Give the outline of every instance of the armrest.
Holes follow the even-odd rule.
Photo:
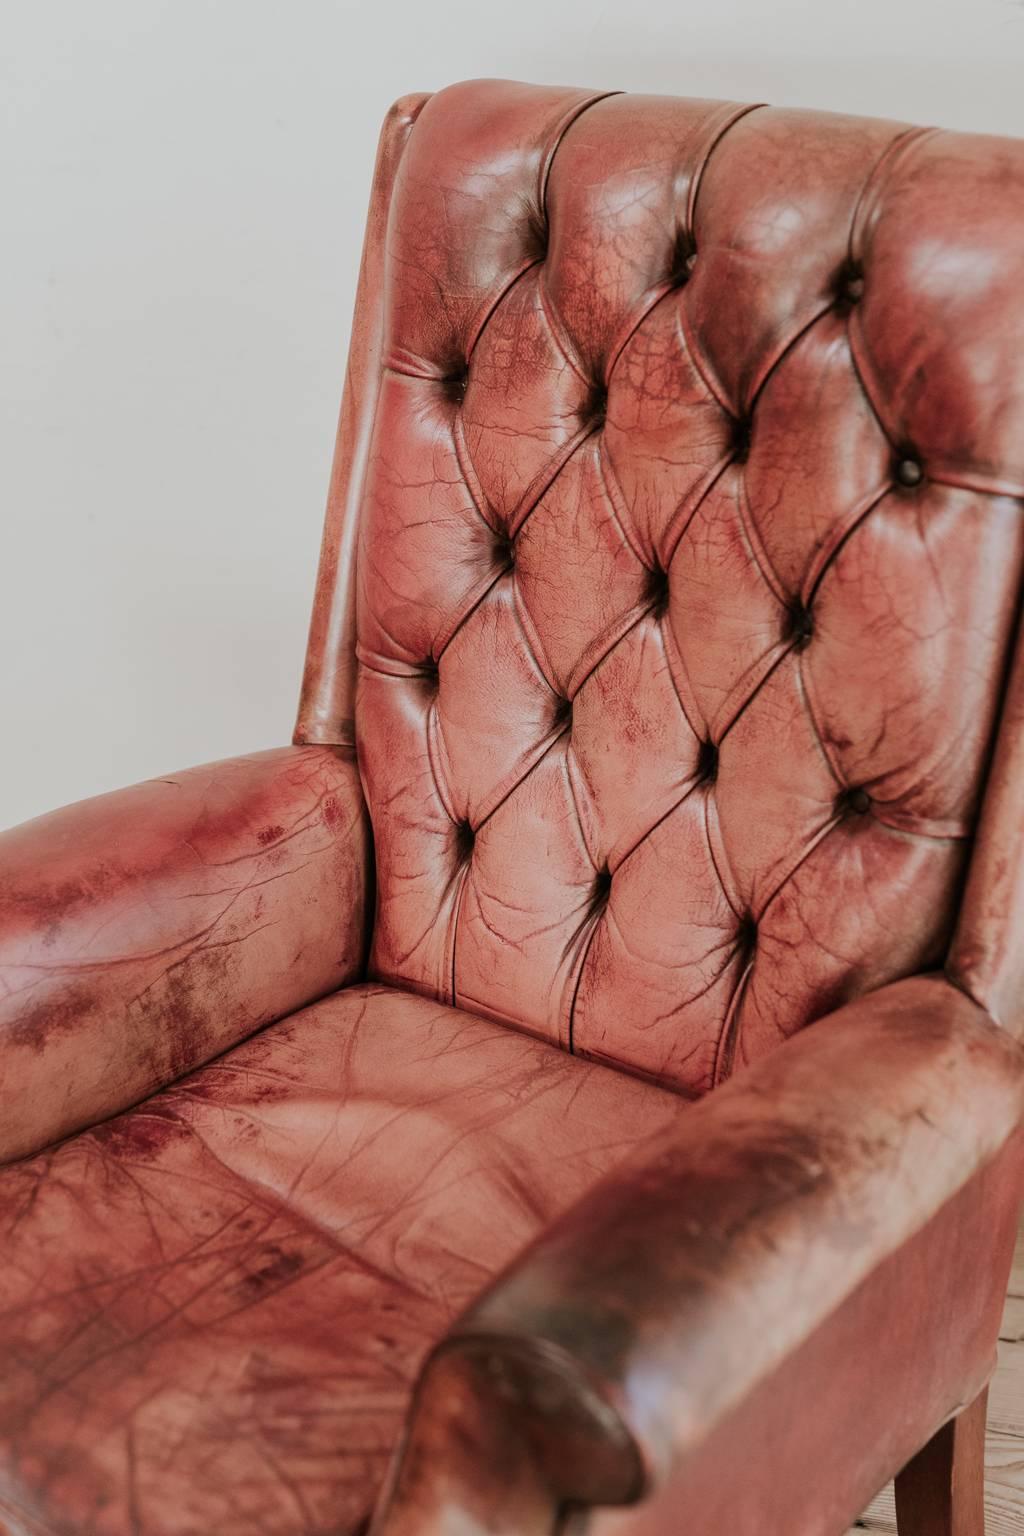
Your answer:
[[[331,747],[289,747],[204,766],[75,804],[0,834],[0,1163],[33,1151],[136,1102],[259,1028],[355,978],[364,964],[370,840],[353,754]]]
[[[540,1503],[615,1504],[651,1491],[899,1249],[910,1242],[1012,1138],[1024,1112],[1024,1050],[941,976],[901,981],[820,1021],[695,1106],[683,1106],[672,1129],[650,1140],[547,1231],[455,1326],[423,1371],[403,1453],[373,1529],[375,1536],[424,1529],[422,1511],[471,1508],[476,1530],[505,1530],[497,1489],[480,1471],[482,1435],[486,1457],[499,1456],[523,1510]]]

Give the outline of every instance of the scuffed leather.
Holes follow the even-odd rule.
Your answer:
[[[146,1103],[0,1175],[0,1531],[106,1536],[345,1536],[370,1509],[421,1356],[488,1279],[646,1134],[682,1112],[675,1097],[464,1013],[377,986],[353,986],[270,1028]]]
[[[449,1356],[476,1363],[476,1417],[519,1420],[518,1437],[543,1464],[552,1509],[564,1503],[626,1503],[657,1491],[723,1420],[1011,1142],[1024,1116],[1024,1049],[943,978],[909,979],[847,1006],[682,1115],[606,1177],[535,1244],[457,1324],[427,1369],[417,1417],[391,1497],[374,1526],[374,1536],[400,1536],[436,1528],[424,1516],[438,1482],[437,1466],[461,1464],[458,1436],[431,1458],[416,1454],[417,1439],[443,1420],[453,1369]],[[945,1345],[905,1368],[919,1377],[917,1400],[926,1405],[922,1434],[962,1404],[964,1353],[978,1391],[990,1368],[999,1308],[991,1307],[992,1338],[975,1329],[973,1302],[948,1320]],[[1022,1160],[1017,1155],[1002,1244],[1008,1266]],[[489,1479],[469,1473],[464,1494],[471,1508]],[[454,1522],[460,1498],[448,1489],[444,1509]],[[997,1304],[1006,1282],[1002,1274],[993,1288]],[[430,1390],[435,1370],[445,1385]]]
[[[827,1011],[886,982],[942,964],[951,932],[1006,665],[1024,551],[1024,362],[1019,319],[1024,282],[1024,144],[822,114],[477,82],[444,90],[423,106],[396,174],[384,275],[385,355],[362,512],[359,570],[357,737],[379,859],[373,972],[698,1094]]]
[[[655,1493],[631,1508],[595,1510],[586,1525],[587,1536],[676,1536],[679,1509],[693,1510],[686,1536],[792,1536],[795,1531],[831,1536],[862,1524],[860,1517],[880,1488],[900,1473],[955,1411],[976,1401],[992,1374],[1018,1224],[1024,1165],[1024,1139],[1018,1134],[923,1227],[882,1263],[818,1327],[707,1434]]]
[[[353,755],[325,747],[291,747],[220,762],[75,804],[0,835],[0,1161],[22,1156],[139,1100],[269,1022],[354,979],[365,965],[370,835]]]

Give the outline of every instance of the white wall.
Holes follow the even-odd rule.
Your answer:
[[[296,700],[367,191],[379,119],[395,96],[476,75],[775,101],[1024,135],[1024,0],[522,0],[495,6],[483,0],[366,0],[358,6],[327,0],[0,0],[0,825],[147,775],[288,739]]]

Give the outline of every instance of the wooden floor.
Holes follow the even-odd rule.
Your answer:
[[[986,1461],[986,1536],[1024,1536],[1024,1225],[1018,1240],[1002,1327],[998,1370],[991,1385]],[[863,1530],[892,1533],[896,1531],[892,1485],[875,1499],[849,1536]]]

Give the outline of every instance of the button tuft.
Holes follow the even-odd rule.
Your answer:
[[[717,779],[719,759],[719,749],[713,741],[707,739],[700,743],[697,762],[697,779],[703,783],[712,783]]]
[[[600,428],[604,424],[607,413],[608,394],[607,387],[601,382],[596,382],[593,386],[584,408],[584,416],[589,425],[594,428]]]
[[[470,859],[475,842],[475,832],[467,819],[456,824],[456,851],[460,862],[465,863]]]
[[[915,457],[905,456],[897,462],[895,473],[898,483],[907,488],[917,487],[923,479],[924,473],[922,465]]]
[[[455,368],[441,380],[446,395],[453,403],[461,403],[466,394],[469,380],[469,371],[468,364],[463,364]]]
[[[789,606],[786,622],[786,636],[798,649],[802,649],[810,643],[814,633],[814,621],[811,609],[798,599]]]
[[[840,270],[836,279],[835,290],[840,308],[849,308],[859,303],[863,297],[865,289],[865,281],[861,268],[852,262],[848,262]]]
[[[734,462],[743,463],[748,459],[751,445],[752,429],[752,422],[749,415],[735,419],[733,424],[732,443],[732,455]]]
[[[493,556],[495,565],[504,570],[512,570],[516,562],[516,550],[515,541],[511,534],[504,530],[495,534],[493,548]]]
[[[612,875],[607,863],[595,874],[592,891],[592,906],[597,909],[606,905],[609,899],[612,882]]]
[[[669,579],[667,571],[658,565],[648,570],[645,586],[645,601],[655,617],[660,617],[667,611],[669,599]]]
[[[757,924],[752,914],[748,912],[740,920],[737,931],[737,945],[741,951],[748,953],[756,947],[758,934]]]
[[[680,230],[677,236],[674,250],[672,254],[668,282],[672,287],[682,287],[687,283],[695,268],[697,260],[697,254],[693,247],[690,235],[685,230]]]
[[[527,221],[526,240],[526,253],[535,260],[542,260],[546,256],[549,242],[549,232],[547,220],[543,211],[532,210]]]
[[[837,808],[841,814],[865,815],[870,811],[872,802],[871,797],[863,787],[850,786],[841,791],[837,799]]]

